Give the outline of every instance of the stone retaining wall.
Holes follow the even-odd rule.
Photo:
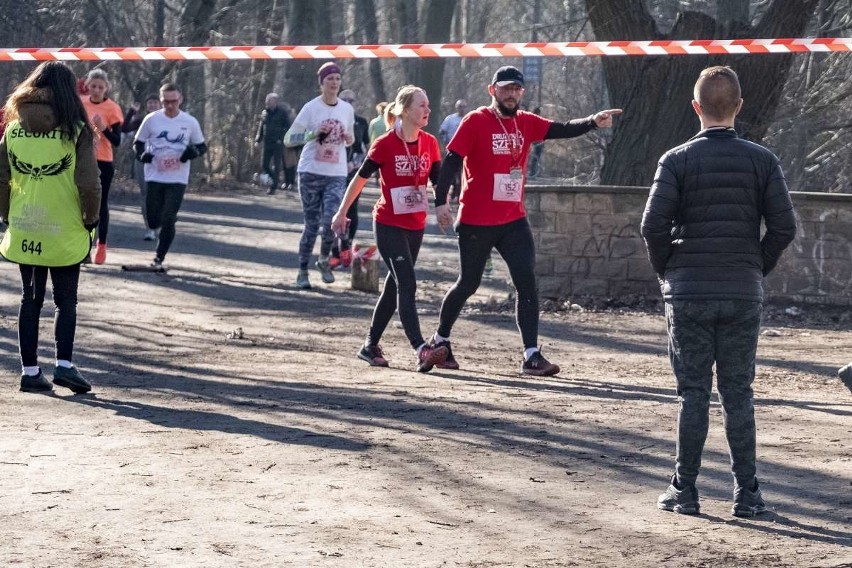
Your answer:
[[[526,203],[537,246],[537,271],[541,296],[551,298],[578,296],[618,297],[632,295],[659,295],[659,289],[647,257],[639,226],[649,189],[642,187],[590,186],[527,186]],[[852,305],[852,195],[793,192],[792,196],[796,212],[798,230],[796,239],[784,254],[779,265],[767,279],[767,296],[771,300],[842,305]]]

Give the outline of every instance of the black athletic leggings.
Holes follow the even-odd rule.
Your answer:
[[[516,293],[516,320],[525,348],[537,347],[539,313],[538,294],[534,270],[535,264],[535,250],[532,232],[526,217],[507,224],[492,226],[482,226],[459,224],[456,229],[460,256],[460,276],[443,300],[440,312],[438,335],[449,338],[454,324],[467,300],[479,287],[486,262],[493,247],[497,250],[507,265]]]
[[[109,193],[114,175],[114,167],[113,162],[105,161],[96,161],[100,172],[101,194],[98,228],[98,243],[106,243],[107,239],[109,224]]]
[[[38,362],[37,355],[40,313],[45,299],[47,276],[49,271],[53,287],[53,299],[55,306],[54,331],[56,359],[72,361],[77,315],[77,294],[80,270],[80,264],[64,267],[46,267],[21,264],[19,268],[22,282],[22,297],[19,312],[18,327],[20,355],[23,366],[36,366]]]
[[[156,252],[156,256],[161,260],[165,259],[176,234],[176,224],[178,212],[182,203],[187,185],[176,183],[149,182],[146,197],[148,226],[152,229],[160,229]]]
[[[377,345],[382,335],[397,309],[407,338],[415,349],[424,343],[415,303],[416,279],[414,268],[423,238],[424,230],[413,231],[374,222],[374,231],[378,250],[389,269],[381,294],[375,306],[367,339],[368,345]]]

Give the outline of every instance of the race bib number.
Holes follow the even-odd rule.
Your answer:
[[[392,188],[390,191],[394,214],[397,215],[424,212],[428,211],[428,194],[425,185],[420,188],[413,186],[407,186]]]
[[[317,144],[315,158],[317,162],[330,163],[336,164],[339,163],[340,151],[340,146],[336,145]]]
[[[493,201],[522,202],[523,179],[511,174],[494,174]]]
[[[181,163],[179,160],[179,156],[175,154],[169,154],[171,155],[156,156],[154,162],[157,171],[162,172],[171,172],[179,170],[181,167]]]

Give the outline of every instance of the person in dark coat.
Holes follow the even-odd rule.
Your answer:
[[[290,125],[289,113],[279,104],[280,100],[279,94],[271,93],[266,96],[265,103],[265,108],[262,112],[254,142],[259,146],[262,144],[262,170],[271,180],[271,185],[268,190],[268,194],[274,194],[279,185],[279,177],[283,171],[284,165],[284,148],[283,139]]]
[[[767,511],[756,476],[756,437],[752,384],[755,374],[755,357],[762,311],[763,282],[796,234],[793,206],[778,158],[764,147],[740,138],[733,126],[743,103],[737,74],[730,67],[716,66],[703,70],[694,86],[693,108],[700,120],[702,130],[684,144],[670,150],[660,159],[640,228],[664,298],[670,358],[676,380],[679,403],[675,473],[667,490],[658,500],[658,508],[685,514],[698,514],[701,506],[695,485],[707,434],[714,363],[734,479],[733,516],[750,517]],[[761,239],[761,222],[767,230]]]

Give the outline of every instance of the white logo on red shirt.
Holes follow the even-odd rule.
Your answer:
[[[492,133],[492,151],[494,155],[511,155],[512,144],[510,140],[514,140],[515,149],[522,149],[524,141],[522,133],[509,133],[509,137],[508,139],[505,133]]]
[[[394,156],[395,164],[395,172],[398,177],[411,176],[415,176],[416,168],[420,167],[421,176],[427,168],[429,161],[429,157],[426,153],[420,156],[396,155]]]

